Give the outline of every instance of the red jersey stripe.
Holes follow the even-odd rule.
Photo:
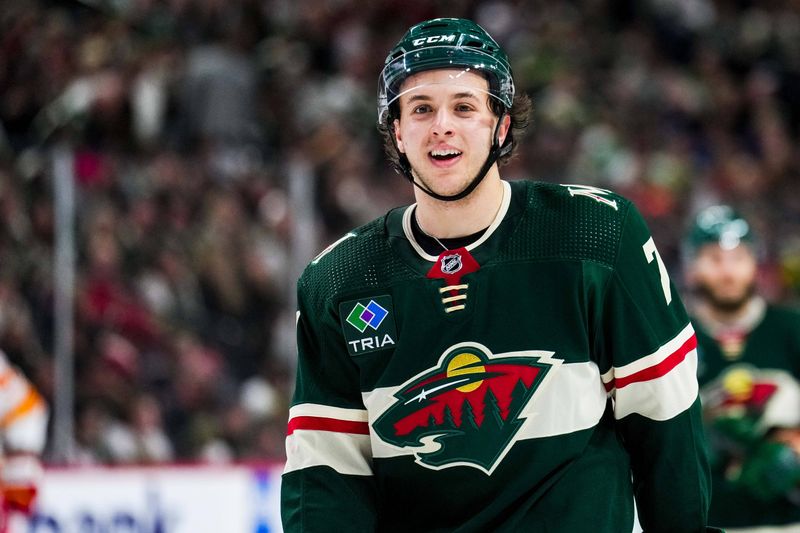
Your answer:
[[[298,416],[291,419],[288,424],[287,435],[291,435],[295,430],[312,430],[367,435],[369,434],[369,426],[367,422],[343,420],[324,417],[306,416]]]
[[[624,377],[613,379],[604,385],[607,392],[615,388],[620,389],[632,383],[648,381],[664,376],[679,364],[684,361],[686,355],[697,347],[697,343],[696,336],[693,334],[674,352],[655,365],[644,369]]]

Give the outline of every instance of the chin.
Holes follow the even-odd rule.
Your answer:
[[[727,313],[733,313],[743,309],[749,300],[749,297],[731,298],[718,298],[710,298],[709,301],[714,308]]]
[[[459,193],[465,189],[469,184],[471,180],[465,180],[460,173],[456,176],[452,175],[440,175],[438,176],[434,173],[430,173],[427,178],[421,179],[423,184],[438,194],[443,195],[454,195]]]
[[[748,303],[755,293],[755,286],[751,285],[744,290],[731,295],[731,293],[723,294],[705,287],[700,291],[703,296],[714,308],[727,313],[733,313],[742,309]]]

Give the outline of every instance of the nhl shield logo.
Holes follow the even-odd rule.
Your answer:
[[[449,255],[445,255],[440,258],[441,264],[441,271],[443,274],[450,275],[454,274],[458,272],[462,269],[462,258],[460,254],[457,253]]]
[[[471,466],[491,475],[514,444],[538,390],[547,376],[562,360],[551,358],[552,352],[528,351],[494,355],[485,346],[475,343],[461,343],[446,350],[436,367],[424,371],[402,385],[394,395],[395,400],[375,421],[373,428],[380,439],[393,446],[412,450],[419,465],[435,470],[458,466]]]

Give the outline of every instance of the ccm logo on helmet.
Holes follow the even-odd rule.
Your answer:
[[[456,38],[456,35],[437,35],[424,38],[419,38],[412,41],[414,46],[419,46],[425,44],[430,44],[440,42],[454,42]]]

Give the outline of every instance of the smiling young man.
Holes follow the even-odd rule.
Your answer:
[[[413,183],[416,201],[345,235],[313,260],[298,282],[298,375],[287,435],[287,461],[282,487],[282,512],[285,531],[623,532],[632,530],[635,497],[642,526],[647,532],[705,531],[709,489],[697,387],[694,333],[641,216],[626,199],[594,187],[502,181],[498,165],[508,160],[527,122],[531,102],[516,93],[507,57],[497,43],[477,24],[463,19],[433,19],[412,27],[388,56],[380,79],[378,114],[387,154],[398,171]]]
[[[713,495],[709,514],[715,523],[737,532],[800,531],[800,312],[767,303],[755,288],[758,265],[754,232],[745,218],[729,205],[713,205],[697,213],[687,244],[687,279],[693,291],[690,308],[697,331],[699,366],[698,373],[712,452]]]

